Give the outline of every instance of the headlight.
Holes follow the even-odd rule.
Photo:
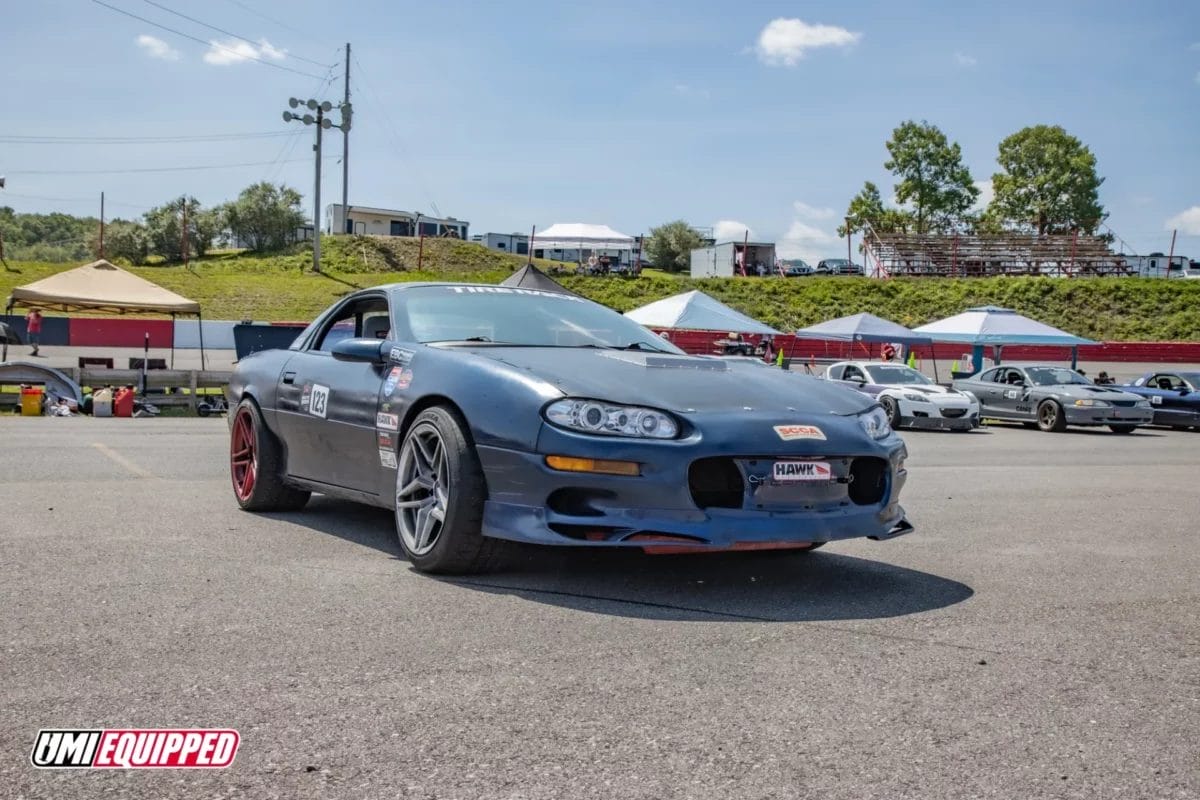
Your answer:
[[[1111,404],[1104,400],[1088,399],[1079,399],[1074,401],[1074,406],[1079,407],[1111,407]]]
[[[913,402],[930,402],[926,396],[920,394],[906,392],[902,394],[903,399]]]
[[[978,403],[978,398],[973,393],[969,391],[959,390],[959,393],[967,397],[970,402],[974,403]]]
[[[662,439],[676,438],[679,431],[678,423],[666,413],[652,409],[633,406],[614,405],[598,401],[572,398],[555,401],[544,409],[545,418],[554,425],[571,430],[593,434]]]
[[[892,431],[886,413],[878,406],[858,416],[860,423],[864,430],[871,438],[876,440],[886,438]]]
[[[1135,404],[1137,408],[1152,408],[1152,405],[1149,400],[1145,399],[1137,400]]]

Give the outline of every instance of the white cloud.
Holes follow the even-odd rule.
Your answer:
[[[1164,226],[1166,230],[1172,230],[1177,229],[1186,235],[1193,236],[1200,236],[1200,204],[1189,208],[1172,217],[1166,221]]]
[[[279,61],[284,60],[287,51],[276,48],[265,39],[260,39],[257,46],[245,41],[232,39],[222,41],[210,40],[210,49],[204,53],[203,59],[206,63],[221,66],[239,63],[253,59]]]
[[[960,66],[965,67],[973,67],[977,65],[977,59],[972,56],[956,51],[954,55],[955,62]]]
[[[675,93],[683,97],[706,99],[710,98],[710,92],[706,89],[679,82],[681,83],[674,83],[672,87]]]
[[[179,59],[181,55],[179,51],[174,49],[166,42],[156,37],[147,34],[143,34],[138,36],[135,40],[138,46],[152,58],[170,61],[174,61]]]
[[[759,34],[755,49],[760,60],[771,66],[795,66],[808,50],[823,47],[846,47],[859,41],[863,35],[837,26],[810,24],[795,18],[778,18],[769,22]]]
[[[713,226],[713,232],[714,238],[718,241],[729,241],[733,240],[740,241],[745,239],[747,232],[752,240],[754,237],[754,232],[744,223],[734,220],[718,220]]]
[[[834,234],[798,219],[792,221],[787,231],[777,244],[777,254],[784,259],[801,258],[814,267],[820,260],[838,256],[835,245],[839,240]]]
[[[815,207],[807,204],[801,201],[794,201],[793,207],[797,215],[802,218],[822,220],[832,219],[835,213],[833,209],[825,207]]]
[[[995,194],[992,181],[990,180],[975,181],[974,185],[980,191],[975,203],[971,206],[974,211],[984,211],[994,198]]]

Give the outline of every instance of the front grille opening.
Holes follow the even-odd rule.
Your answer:
[[[742,475],[733,459],[720,457],[698,459],[690,465],[688,475],[689,488],[693,502],[701,509],[714,508],[742,508],[745,487]]]
[[[948,408],[942,410],[942,415],[947,418],[960,418],[966,414],[966,409],[956,409]]]
[[[597,501],[613,500],[616,496],[615,492],[607,490],[599,490],[569,487],[556,490],[547,498],[547,506],[553,511],[560,514],[577,517],[602,516],[605,512],[594,505]]]
[[[852,461],[849,474],[851,480],[848,493],[851,501],[858,505],[874,505],[882,500],[886,491],[888,474],[888,462],[884,459],[872,457],[859,457]]]

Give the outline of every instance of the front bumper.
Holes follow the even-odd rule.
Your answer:
[[[1139,425],[1150,425],[1153,420],[1153,411],[1134,407],[1119,407],[1103,408],[1066,406],[1064,410],[1067,424],[1075,426]]]
[[[1153,409],[1153,425],[1158,426],[1180,427],[1187,426],[1200,426],[1200,410],[1178,409],[1164,409],[1160,407]]]
[[[759,548],[856,538],[889,539],[914,530],[897,499],[907,477],[905,444],[894,436],[882,441],[839,442],[831,434],[830,441],[803,443],[745,437],[734,447],[718,433],[705,441],[646,442],[581,436],[545,427],[536,453],[484,446],[477,447],[487,480],[489,498],[484,508],[483,533],[493,537],[538,544],[604,547],[650,547],[657,543],[699,549]],[[701,507],[696,498],[691,469],[694,462],[714,459],[735,463],[745,479],[736,507]],[[640,477],[561,472],[545,466],[547,453],[635,461],[643,465]],[[775,484],[767,476],[775,460],[823,460],[830,464],[835,479],[814,484]],[[870,461],[877,471],[866,485],[884,486],[869,502],[855,502],[850,494],[858,459]]]
[[[967,402],[966,397],[950,395],[940,395],[932,398],[927,402],[916,402],[900,398],[899,407],[902,427],[929,430],[970,430],[980,426],[980,408],[978,402]]]
[[[912,416],[901,416],[901,427],[922,430],[945,430],[968,431],[980,427],[980,416],[977,412],[971,415],[957,418]]]

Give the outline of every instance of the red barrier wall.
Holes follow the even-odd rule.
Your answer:
[[[173,345],[173,322],[169,320],[91,318],[71,318],[69,322],[69,345],[76,347],[143,347],[146,333],[150,333],[150,347],[169,348]]]
[[[1079,346],[1080,361],[1142,362],[1157,363],[1200,363],[1200,342],[1105,342],[1092,345]],[[879,357],[881,345],[847,342],[806,339],[785,335],[776,337],[776,343],[783,348],[786,354],[794,358],[874,359]],[[1003,359],[1007,361],[1066,361],[1070,359],[1070,347],[1026,345],[1008,345],[1003,348]],[[686,351],[695,354],[718,354],[719,349],[713,342],[725,338],[726,333],[719,331],[669,331],[670,341]],[[933,346],[934,355],[941,360],[954,360],[972,351],[971,345],[939,343]],[[929,358],[930,347],[920,345],[915,349],[920,357]],[[760,336],[745,336],[749,342],[758,343]],[[991,359],[991,347],[985,349],[985,356]]]

